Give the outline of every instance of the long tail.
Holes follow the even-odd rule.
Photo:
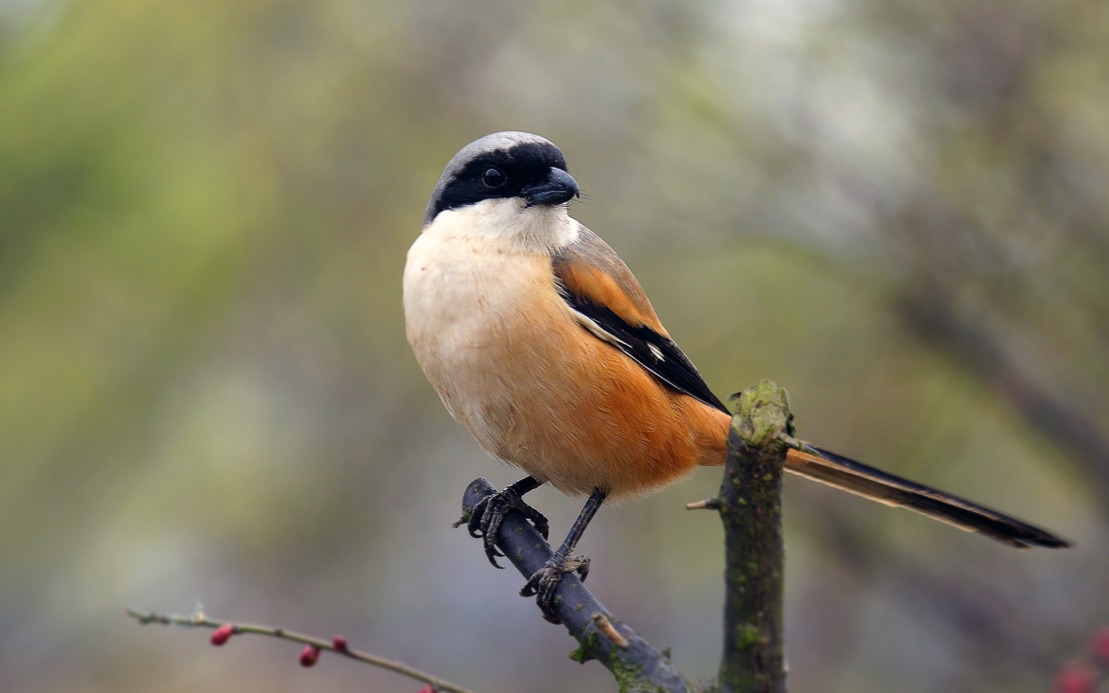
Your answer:
[[[1055,548],[1069,547],[1071,543],[1044,530],[985,507],[940,491],[893,475],[825,450],[806,445],[801,449],[789,449],[785,463],[786,470],[793,473],[887,505],[907,508],[967,531],[978,532],[1008,545],[1020,548],[1036,546]]]

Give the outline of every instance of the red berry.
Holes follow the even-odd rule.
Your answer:
[[[235,632],[235,627],[229,623],[224,623],[215,630],[211,636],[210,641],[213,646],[223,646]]]
[[[421,688],[417,693],[437,693],[436,689],[430,684],[427,684]]]
[[[1109,663],[1109,627],[1103,627],[1094,634],[1091,643],[1091,649],[1094,657]]]
[[[333,636],[332,644],[336,652],[345,654],[349,652],[347,640],[344,636],[340,635]]]
[[[299,659],[301,666],[306,667],[312,667],[317,663],[319,656],[319,649],[312,645],[306,645],[300,654]]]
[[[1065,666],[1056,676],[1054,686],[1055,693],[1092,693],[1095,679],[1093,672],[1085,664],[1078,663]]]

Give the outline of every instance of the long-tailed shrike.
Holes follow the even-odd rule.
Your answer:
[[[518,507],[546,534],[546,519],[521,501],[521,496],[546,482],[564,493],[589,496],[584,509],[551,561],[531,578],[521,593],[536,596],[549,620],[552,594],[564,571],[588,569],[587,558],[570,556],[585,527],[606,498],[638,496],[672,484],[700,466],[724,464],[731,415],[664,328],[638,281],[620,257],[597,235],[568,215],[567,203],[580,193],[560,150],[545,138],[521,132],[501,132],[483,137],[460,150],[448,164],[427,205],[422,232],[409,251],[404,277],[404,304],[408,339],[418,362],[453,418],[467,428],[488,455],[522,469],[529,476],[486,499],[469,520],[470,533],[484,537],[486,554],[496,566],[495,536],[506,508]],[[1064,547],[1068,543],[1048,532],[979,505],[881,471],[816,447],[803,444],[786,455],[787,471],[890,505],[901,506],[1016,547]]]

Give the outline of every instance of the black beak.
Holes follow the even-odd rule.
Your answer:
[[[552,167],[544,180],[524,186],[521,190],[521,195],[526,201],[528,207],[539,205],[556,205],[565,203],[581,194],[577,183],[569,173],[561,169]]]

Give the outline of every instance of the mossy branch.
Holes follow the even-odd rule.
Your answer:
[[[781,524],[782,475],[786,451],[781,435],[790,433],[791,416],[786,391],[767,379],[740,394],[728,441],[728,457],[719,497],[712,505],[719,510],[724,525],[726,553],[724,631],[724,651],[719,676],[720,692],[725,693],[786,693],[783,633],[783,589],[784,557]]]

